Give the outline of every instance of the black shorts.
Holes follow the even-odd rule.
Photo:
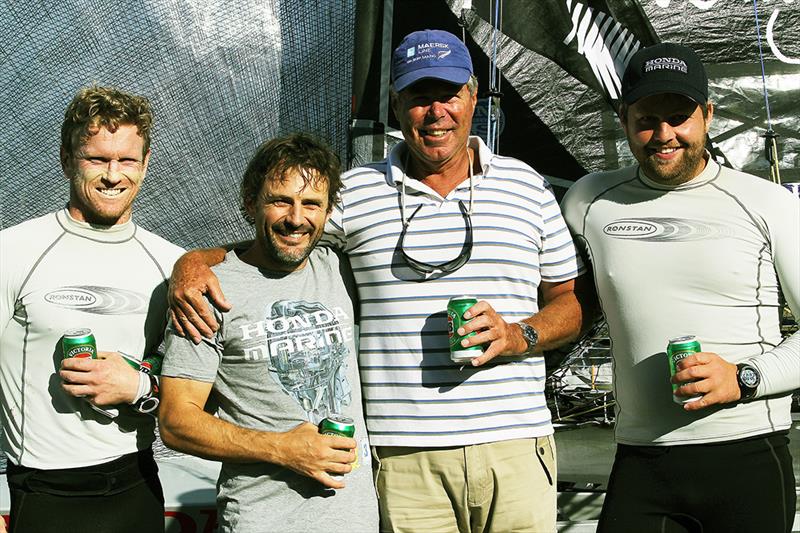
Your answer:
[[[640,446],[618,445],[597,532],[642,533],[654,532],[667,533],[785,533],[791,531],[795,513],[795,484],[787,434],[780,432],[747,439],[720,443],[672,446]]]
[[[11,498],[10,521],[10,533],[34,532],[39,533],[57,532],[62,533],[138,533],[145,532],[164,533],[164,499],[152,450],[148,449],[123,456],[107,463],[80,468],[43,470],[7,464],[7,476]]]

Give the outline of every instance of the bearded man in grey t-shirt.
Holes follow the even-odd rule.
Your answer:
[[[354,308],[350,294],[352,286],[335,252],[317,245],[341,187],[339,161],[328,148],[308,135],[293,135],[263,143],[247,167],[241,187],[242,209],[246,219],[255,224],[256,238],[246,250],[231,251],[214,270],[232,308],[224,314],[214,311],[221,326],[214,336],[197,345],[167,329],[166,354],[162,372],[161,437],[169,447],[222,462],[217,498],[221,531],[252,532],[275,531],[378,531],[377,503],[372,481],[370,451],[364,422],[354,339]],[[333,413],[353,418],[356,428],[355,438],[319,434],[316,424]],[[218,407],[218,418],[207,412],[206,403]]]

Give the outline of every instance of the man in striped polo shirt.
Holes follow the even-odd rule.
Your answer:
[[[378,467],[376,478],[383,531],[555,531],[556,462],[551,421],[544,397],[545,364],[541,353],[577,337],[583,313],[574,291],[575,279],[582,269],[557,204],[544,178],[519,160],[492,154],[479,138],[469,136],[477,88],[468,49],[454,36],[444,31],[428,30],[409,34],[394,52],[392,68],[392,105],[405,137],[385,160],[346,172],[340,201],[327,226],[325,240],[349,254],[361,305],[359,361],[368,429]],[[480,301],[464,314],[471,320],[458,334],[478,332],[462,345],[484,345],[484,353],[465,366],[450,361],[446,308],[450,296],[473,295]],[[197,302],[202,288],[188,288],[177,277],[175,295],[184,297],[176,310]],[[210,285],[199,255],[181,260],[192,270],[180,278],[203,278],[203,288]],[[190,317],[178,317],[191,335],[212,333],[192,310],[199,332],[190,329]],[[204,256],[209,261],[222,259],[219,250]]]

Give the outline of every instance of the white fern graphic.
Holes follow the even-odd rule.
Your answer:
[[[572,28],[569,34],[564,40],[564,45],[569,45],[573,40],[577,41],[577,51],[586,58],[596,78],[611,99],[619,99],[621,84],[621,76],[630,58],[641,46],[639,41],[624,27],[611,16],[599,10],[594,10],[582,3],[566,0],[566,6],[571,15]]]

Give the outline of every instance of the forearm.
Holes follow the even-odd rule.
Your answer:
[[[178,270],[185,265],[195,262],[201,263],[209,266],[213,266],[222,262],[227,252],[226,248],[222,247],[217,247],[213,248],[207,248],[191,250],[182,255],[178,260],[173,270]]]
[[[763,354],[750,358],[744,362],[751,364],[758,369],[762,379],[762,384],[757,388],[756,398],[774,394],[786,393],[793,390],[800,389],[800,331],[797,331],[773,349]]]
[[[265,462],[280,464],[279,452],[282,433],[265,432],[240,427],[220,419],[195,406],[165,409],[162,405],[159,428],[162,440],[168,447],[186,453],[212,460],[244,463]]]
[[[585,275],[576,279],[574,283],[574,290],[563,292],[554,296],[533,316],[524,321],[535,328],[538,334],[537,347],[542,350],[552,350],[575,340],[592,325],[598,313],[597,301],[590,276]]]

